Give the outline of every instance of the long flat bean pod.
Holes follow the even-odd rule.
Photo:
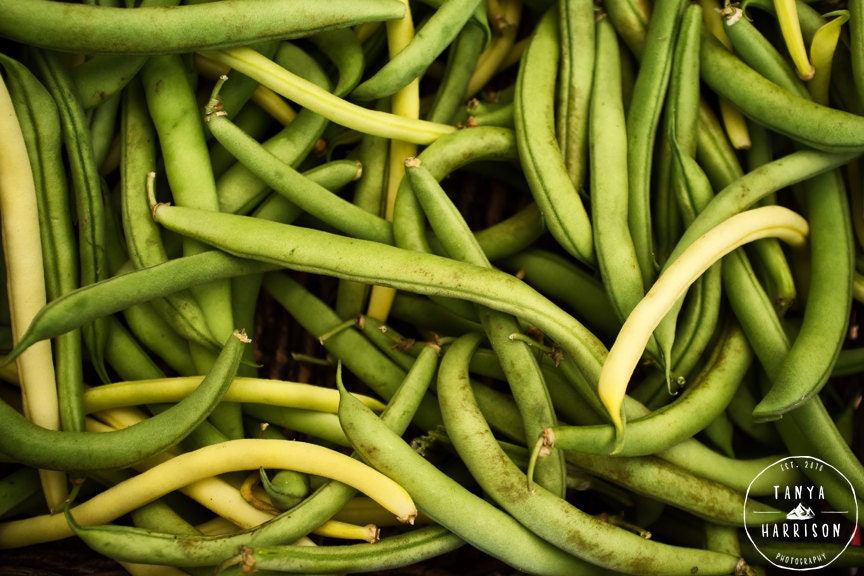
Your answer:
[[[118,468],[125,468],[163,451],[178,442],[207,417],[229,386],[237,370],[244,345],[250,340],[241,332],[235,332],[228,340],[201,385],[182,401],[164,412],[133,426],[109,433],[67,432],[50,431],[34,425],[5,403],[0,403],[3,431],[0,435],[0,452],[18,461],[41,468],[79,471]]]
[[[6,15],[0,27],[0,35],[31,45],[66,51],[87,53],[102,52],[138,54],[152,54],[210,49],[262,41],[266,39],[283,39],[307,36],[317,31],[367,22],[402,18],[404,10],[400,2],[393,0],[375,0],[360,6],[349,0],[337,1],[314,6],[302,1],[262,0],[251,5],[241,0],[224,0],[214,3],[169,7],[150,7],[131,9],[30,0],[23,2],[11,0],[0,3],[0,8]]]

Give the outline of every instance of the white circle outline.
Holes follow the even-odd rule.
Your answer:
[[[854,538],[856,530],[852,530],[849,539],[841,551],[835,556],[824,564],[817,566],[801,568],[779,565],[772,561],[759,547],[754,541],[747,524],[747,502],[749,498],[751,488],[758,478],[768,470],[778,464],[787,460],[798,459],[810,459],[830,468],[836,472],[848,485],[852,495],[855,506],[855,518],[854,525],[857,526],[858,522],[858,505],[857,498],[854,487],[845,475],[838,469],[832,465],[816,457],[815,456],[788,456],[780,459],[766,467],[755,476],[748,486],[745,496],[745,500],[743,514],[743,521],[744,529],[751,543],[759,554],[772,565],[784,570],[803,571],[819,569],[827,567],[843,554]]]

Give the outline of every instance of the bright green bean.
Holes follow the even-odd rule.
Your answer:
[[[444,74],[441,85],[436,94],[427,116],[428,120],[447,124],[453,123],[459,108],[464,102],[469,83],[476,67],[476,63],[482,52],[487,40],[488,25],[485,29],[469,20],[448,49],[447,65]]]
[[[654,4],[645,39],[645,46],[627,114],[627,144],[629,183],[628,221],[644,284],[649,287],[656,275],[652,227],[650,219],[650,189],[655,135],[659,124],[661,108],[657,103],[664,100],[671,74],[673,50],[685,4],[679,0],[658,1]]]
[[[4,429],[0,439],[0,452],[30,466],[47,469],[84,471],[94,469],[125,468],[161,452],[177,443],[202,421],[217,404],[230,384],[239,363],[244,344],[249,341],[243,333],[237,332],[229,338],[203,383],[184,400],[161,414],[124,429],[106,433],[74,432],[56,432],[37,427],[5,403],[0,404]]]
[[[283,39],[307,36],[319,31],[367,22],[401,18],[404,13],[401,3],[394,0],[378,0],[359,6],[350,1],[339,1],[313,7],[302,1],[261,0],[251,7],[247,2],[232,0],[196,5],[161,8],[153,7],[130,9],[81,5],[33,0],[23,2],[4,0],[0,7],[6,16],[0,26],[0,35],[27,44],[65,51],[90,53],[99,52],[135,54],[155,54],[220,48],[272,39]]]
[[[854,271],[854,244],[846,189],[838,171],[834,170],[817,176],[804,182],[805,206],[811,227],[810,246],[809,282],[801,327],[779,369],[771,374],[775,384],[754,409],[753,415],[756,420],[775,419],[799,406],[815,395],[827,381],[838,354],[846,339],[852,296],[852,283]]]

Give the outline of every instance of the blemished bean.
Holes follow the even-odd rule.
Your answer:
[[[154,54],[188,52],[258,42],[268,39],[285,39],[307,36],[329,28],[346,27],[365,22],[402,18],[404,12],[402,4],[395,0],[374,0],[361,6],[351,1],[339,1],[313,7],[301,1],[262,0],[251,7],[244,1],[224,0],[215,4],[127,9],[93,5],[55,4],[44,1],[19,2],[9,0],[0,5],[6,15],[0,28],[0,35],[24,43],[56,50],[89,53],[101,52],[135,54]]]
[[[517,78],[514,109],[516,139],[520,160],[534,199],[543,214],[544,221],[551,235],[566,251],[579,260],[590,265],[595,261],[591,222],[579,192],[568,174],[562,154],[555,141],[555,93],[560,49],[558,35],[557,10],[549,9],[535,29],[524,54]]]
[[[364,572],[378,570],[391,570],[417,563],[457,549],[465,544],[463,540],[446,529],[439,526],[428,526],[392,536],[386,537],[375,543],[367,543],[318,547],[291,545],[267,547],[245,547],[241,549],[239,557],[232,561],[238,564],[226,570],[226,574],[243,574],[253,565],[255,570],[296,573],[327,574],[338,572]]]
[[[522,343],[513,341],[512,336],[520,332],[520,326],[513,316],[480,307],[477,313],[493,348],[498,354],[513,396],[522,417],[522,426],[527,437],[537,436],[543,426],[543,422],[556,422],[556,416],[535,355],[531,349]],[[480,266],[490,267],[488,259],[458,210],[438,183],[436,178],[416,158],[406,160],[406,176],[428,219],[432,228],[441,240],[450,257]],[[541,462],[536,468],[537,482],[552,493],[563,495],[566,490],[566,473],[563,458],[555,454],[552,460]]]
[[[480,550],[505,561],[515,568],[535,573],[568,575],[590,573],[591,566],[545,542],[510,516],[462,486],[420,455],[398,435],[389,430],[374,413],[359,403],[355,403],[342,387],[340,391],[343,395],[339,409],[340,420],[357,453],[375,467],[396,480],[408,490],[421,512]],[[441,494],[448,494],[447,500],[441,498]]]
[[[449,438],[478,483],[494,500],[523,524],[549,542],[577,557],[603,568],[620,572],[645,574],[692,573],[694,567],[701,574],[729,574],[742,567],[742,561],[734,556],[704,550],[683,548],[649,540],[587,514],[566,501],[537,486],[532,488],[524,474],[502,451],[474,401],[468,384],[467,369],[470,357],[480,340],[475,333],[461,337],[450,346],[442,359],[438,380],[439,397]]]
[[[20,462],[46,469],[83,471],[97,469],[125,468],[163,451],[177,443],[208,416],[229,386],[239,363],[244,344],[249,341],[243,333],[238,332],[230,336],[209,373],[201,385],[184,400],[161,414],[135,425],[112,433],[96,434],[88,432],[60,432],[43,429],[30,422],[4,402],[0,406],[4,431],[0,443],[0,452]]]

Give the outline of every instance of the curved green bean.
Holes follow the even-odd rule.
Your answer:
[[[820,150],[839,152],[864,152],[864,119],[858,115],[821,105],[787,91],[770,81],[747,65],[708,34],[704,34],[701,48],[702,78],[711,89],[737,106],[746,115],[775,131],[807,146]]]
[[[132,426],[113,432],[103,433],[50,431],[34,425],[4,402],[0,404],[0,412],[3,430],[0,434],[0,452],[22,463],[45,469],[83,471],[127,467],[159,453],[176,444],[208,416],[229,386],[238,367],[244,346],[250,340],[241,332],[235,332],[229,338],[202,384],[181,402],[162,413]]]
[[[165,227],[185,235],[189,235],[232,253],[300,271],[306,271],[389,286],[426,295],[446,296],[468,301],[512,314],[534,324],[560,345],[563,350],[586,376],[589,381],[596,382],[606,350],[602,343],[578,321],[518,279],[497,270],[484,268],[429,254],[331,234],[325,232],[235,215],[160,204],[154,207],[154,218]]]

